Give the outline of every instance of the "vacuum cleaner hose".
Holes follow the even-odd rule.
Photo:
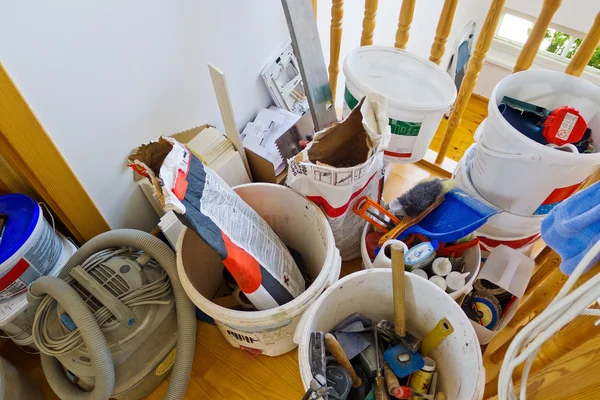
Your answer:
[[[100,234],[83,245],[67,262],[58,278],[44,277],[37,280],[30,286],[27,297],[29,302],[29,317],[34,319],[39,305],[46,295],[50,295],[62,305],[78,327],[89,351],[96,374],[96,383],[93,392],[87,392],[77,389],[66,377],[58,360],[48,355],[41,354],[42,367],[51,387],[60,398],[79,399],[83,400],[94,399],[109,399],[114,389],[114,367],[108,345],[96,321],[87,306],[75,291],[61,279],[68,276],[71,269],[82,263],[89,257],[99,251],[109,248],[128,246],[143,251],[157,261],[167,273],[173,289],[177,314],[177,352],[169,386],[164,399],[171,400],[181,399],[185,393],[192,366],[197,327],[193,303],[188,298],[178,277],[175,254],[167,245],[153,235],[137,230],[121,229]]]

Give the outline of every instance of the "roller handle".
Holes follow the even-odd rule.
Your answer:
[[[394,312],[394,327],[396,334],[402,337],[406,337],[406,323],[405,300],[405,275],[404,248],[397,244],[391,246],[392,264],[393,290]]]
[[[342,348],[336,338],[332,334],[328,333],[325,336],[325,343],[328,351],[332,353],[338,364],[349,372],[352,380],[352,386],[355,388],[359,387],[362,383],[362,381],[357,375],[354,369]]]

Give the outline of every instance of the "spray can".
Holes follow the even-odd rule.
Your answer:
[[[429,357],[423,357],[425,364],[421,369],[411,374],[409,381],[409,386],[414,390],[419,393],[428,393],[431,382],[435,371],[436,365],[435,361]],[[413,397],[413,400],[421,400],[417,397]]]

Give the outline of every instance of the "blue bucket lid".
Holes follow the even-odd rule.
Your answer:
[[[20,194],[9,194],[0,196],[0,215],[4,214],[8,215],[2,240],[0,243],[0,264],[4,262],[18,251],[32,234],[39,218],[40,212],[40,208],[36,201],[26,195]]]

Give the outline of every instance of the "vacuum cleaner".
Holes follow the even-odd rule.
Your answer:
[[[165,243],[150,234],[134,230],[114,230],[95,237],[80,248],[69,260],[58,277],[43,277],[33,282],[28,291],[29,316],[32,327],[34,342],[40,351],[43,371],[54,392],[62,399],[141,399],[157,387],[172,369],[172,375],[164,399],[181,399],[185,393],[192,366],[196,334],[196,320],[193,305],[186,295],[178,277],[175,254]]]

